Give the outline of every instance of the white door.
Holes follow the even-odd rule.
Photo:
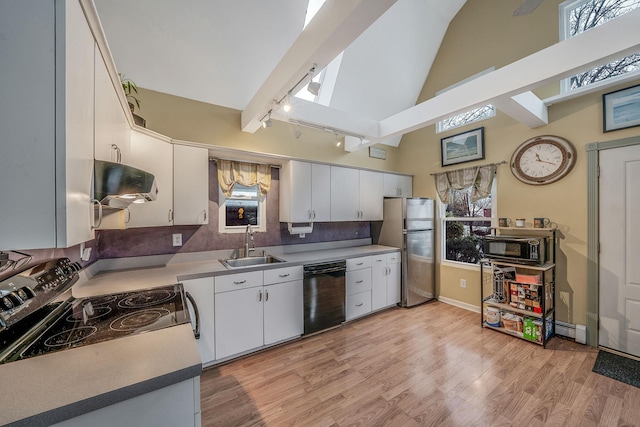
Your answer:
[[[174,188],[173,194],[174,220],[174,225],[189,225],[208,224],[209,182],[209,174],[208,170],[209,164],[208,150],[205,148],[173,144],[174,154],[174,178],[173,182]]]
[[[331,219],[331,192],[330,194],[331,168],[329,165],[316,164],[312,164],[311,173],[312,214],[312,218],[314,222],[329,222]]]
[[[631,146],[600,151],[600,227],[599,231],[600,245],[599,286],[599,345],[640,357],[640,262],[640,222],[640,193],[637,186],[640,181],[640,145]]]
[[[331,176],[331,187],[330,191],[331,195],[331,221],[355,221],[360,219],[359,210],[359,170],[334,166],[330,166]]]

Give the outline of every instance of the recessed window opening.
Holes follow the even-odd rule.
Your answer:
[[[640,7],[640,0],[569,0],[559,4],[560,34],[560,40],[562,41],[605,23],[634,9]],[[615,78],[621,76],[627,76],[631,73],[640,75],[640,52],[639,52],[586,71],[563,80],[561,84],[561,92],[566,93],[601,81]]]
[[[472,123],[478,122],[496,116],[496,111],[494,106],[490,104],[484,106],[467,111],[439,121],[436,125],[436,133],[440,133]],[[436,95],[440,95],[452,89],[475,79],[495,70],[495,67],[491,67],[483,71],[435,93]]]
[[[265,231],[265,209],[266,195],[261,195],[257,184],[253,186],[245,186],[235,183],[231,196],[226,196],[220,191],[221,210],[220,221],[221,223],[220,232],[232,233],[237,232],[244,232],[247,225],[251,225],[254,231]]]

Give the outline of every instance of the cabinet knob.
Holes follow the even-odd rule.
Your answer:
[[[258,301],[261,302],[262,300],[262,291],[259,291],[258,297]]]
[[[358,303],[360,304],[356,304],[356,307],[360,307],[363,306],[363,303]]]
[[[246,283],[246,280],[241,280],[243,281],[234,281],[233,283],[237,285],[243,284]]]

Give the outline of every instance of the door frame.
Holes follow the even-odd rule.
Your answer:
[[[587,163],[587,299],[587,345],[598,347],[599,339],[598,335],[599,331],[599,248],[600,243],[599,228],[599,159],[600,151],[636,145],[640,145],[640,135],[611,141],[591,143],[586,145]]]

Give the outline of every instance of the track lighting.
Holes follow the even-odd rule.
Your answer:
[[[307,91],[316,96],[319,94],[320,86],[321,88],[321,84],[320,82],[310,81],[307,87]]]
[[[291,97],[289,92],[285,97],[283,107],[284,112],[290,112],[292,107],[291,106]]]
[[[266,119],[263,120],[262,123],[263,128],[271,127],[273,123],[272,122],[270,115],[270,113],[269,112],[266,116]]]

